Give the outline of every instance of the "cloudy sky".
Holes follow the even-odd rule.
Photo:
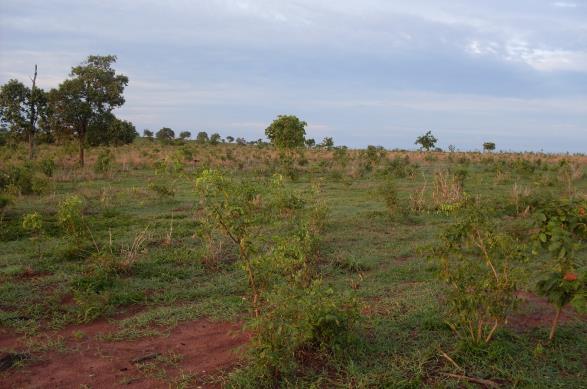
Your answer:
[[[70,69],[90,54],[117,54],[116,69],[130,77],[125,106],[117,112],[120,117],[133,121],[139,130],[167,126],[176,130],[211,131],[254,139],[264,136],[264,129],[277,114],[295,114],[308,122],[308,134],[318,140],[331,135],[337,144],[361,147],[371,144],[394,148],[412,148],[415,137],[429,129],[439,138],[441,148],[452,144],[461,149],[478,149],[483,141],[495,141],[499,149],[587,152],[587,0],[563,1],[533,0],[360,0],[171,0],[167,1],[111,0],[0,0],[0,84],[14,77],[26,82],[35,64],[39,66],[39,83],[46,88],[54,87],[67,76]]]

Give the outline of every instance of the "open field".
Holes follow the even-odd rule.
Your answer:
[[[554,340],[547,341],[556,308],[537,293],[536,282],[555,267],[550,252],[536,248],[537,215],[555,200],[571,205],[579,230],[568,239],[582,243],[587,195],[586,157],[537,154],[411,152],[378,150],[308,149],[285,165],[272,146],[201,145],[188,141],[172,146],[140,139],[133,144],[111,149],[89,148],[84,169],[77,166],[73,151],[66,146],[40,145],[35,166],[26,167],[21,146],[0,148],[4,206],[0,223],[0,386],[105,387],[128,384],[138,387],[251,387],[270,386],[359,387],[584,387],[587,377],[587,317],[573,304],[564,305]],[[501,291],[516,297],[485,341],[472,341],[447,324],[460,325],[451,306],[451,285],[463,277],[445,283],[438,249],[442,234],[471,210],[482,210],[494,232],[510,237],[523,258],[502,267],[513,282]],[[249,232],[240,247],[224,233],[213,211],[218,211],[218,198],[234,192],[205,192],[222,180],[206,176],[210,168],[235,188],[252,184],[245,202],[253,211],[233,206]],[[573,251],[572,278],[568,283],[584,283],[587,250],[582,246]],[[318,312],[307,325],[303,307],[327,306],[330,298],[339,305]],[[324,336],[330,329],[344,331],[346,339],[339,341],[337,333]],[[73,194],[80,205],[63,206]],[[36,224],[22,221],[36,212]]]

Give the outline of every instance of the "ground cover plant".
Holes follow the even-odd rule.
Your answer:
[[[202,135],[193,141],[162,130],[124,145],[105,145],[84,149],[84,167],[77,160],[78,143],[36,144],[34,160],[29,160],[28,143],[7,142],[0,152],[0,386],[28,386],[57,371],[70,371],[72,361],[81,360],[80,374],[60,384],[98,386],[137,383],[165,386],[290,387],[581,387],[587,378],[587,325],[585,307],[587,157],[530,153],[470,153],[432,151],[435,142],[422,144],[424,151],[389,151],[377,146],[355,151],[329,142],[279,145],[225,141]],[[122,358],[125,365],[103,363],[97,374],[83,376],[84,366]],[[302,136],[304,123],[287,117]]]

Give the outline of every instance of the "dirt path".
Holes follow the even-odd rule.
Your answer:
[[[221,323],[204,320],[200,320],[177,325],[168,336],[142,338],[137,340],[108,342],[97,339],[96,334],[111,332],[113,325],[106,322],[99,322],[62,331],[54,337],[62,336],[65,351],[50,351],[42,353],[33,353],[32,358],[21,367],[14,367],[0,374],[0,388],[77,388],[86,386],[92,388],[108,388],[126,386],[141,388],[166,388],[171,383],[199,383],[198,386],[216,386],[203,384],[203,378],[233,367],[239,361],[239,347],[245,344],[249,337],[241,331],[241,326],[236,323]],[[19,350],[23,340],[5,335],[0,339],[0,347]],[[85,334],[84,340],[79,338],[79,330]]]

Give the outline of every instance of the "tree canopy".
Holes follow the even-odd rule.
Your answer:
[[[420,145],[422,149],[424,149],[427,151],[434,148],[436,144],[437,140],[437,138],[433,135],[432,135],[431,131],[427,131],[425,134],[420,136],[416,138],[415,144]]]
[[[34,137],[38,131],[37,124],[39,118],[43,118],[46,114],[47,96],[43,90],[35,86],[36,78],[36,66],[35,68],[35,77],[33,83],[33,87],[29,88],[19,81],[15,79],[10,80],[0,88],[0,125],[8,130],[14,137],[27,139],[29,146],[29,158],[33,158],[34,152]]]
[[[112,66],[116,61],[116,56],[110,55],[103,56],[91,55],[80,65],[72,68],[70,78],[61,83],[58,88],[51,91],[49,95],[49,101],[51,113],[51,123],[57,131],[62,131],[76,138],[79,143],[79,164],[84,166],[84,149],[87,140],[88,130],[92,124],[100,123],[105,121],[105,116],[111,113],[114,109],[123,105],[125,101],[123,94],[125,88],[128,83],[128,77],[116,73]]]
[[[279,115],[265,131],[266,136],[270,139],[271,143],[277,147],[283,149],[291,149],[305,146],[305,128],[308,124],[293,115]]]
[[[175,137],[175,133],[172,129],[167,127],[163,127],[155,135],[158,140],[164,142],[168,142],[172,141]]]

